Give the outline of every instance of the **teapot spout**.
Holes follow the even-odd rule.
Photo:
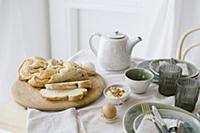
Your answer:
[[[133,47],[138,43],[143,40],[142,39],[141,37],[138,37],[135,39],[130,40],[130,44],[129,42],[127,50],[130,55],[131,55]]]

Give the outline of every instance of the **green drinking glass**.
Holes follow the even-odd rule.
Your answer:
[[[194,109],[199,96],[199,93],[200,85],[198,80],[187,78],[182,78],[177,81],[177,91],[175,97],[175,106],[177,106],[186,110],[190,112],[192,112]]]
[[[173,64],[166,64],[161,66],[160,65],[159,72],[159,93],[165,96],[172,96],[176,94],[176,92],[177,86],[176,81],[181,77],[182,71],[181,67],[178,66]]]

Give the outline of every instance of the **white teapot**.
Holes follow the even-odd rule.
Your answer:
[[[129,40],[129,38],[125,35],[116,31],[118,32],[115,32],[103,35],[99,33],[96,33],[91,36],[89,40],[90,47],[93,52],[97,57],[97,61],[100,66],[106,70],[111,71],[123,70],[129,67],[131,61],[130,59],[133,47],[139,42],[143,39],[141,37],[137,37],[137,38],[133,40]],[[98,52],[93,45],[92,41],[95,36],[101,37],[100,38]]]

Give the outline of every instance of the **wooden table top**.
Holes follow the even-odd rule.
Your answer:
[[[13,101],[12,100],[9,104],[4,107],[0,109],[0,129],[8,130],[8,131],[16,133],[25,133],[26,131],[26,125],[27,113],[26,109],[19,105]]]

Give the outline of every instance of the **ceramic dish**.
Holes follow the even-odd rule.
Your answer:
[[[111,84],[113,85],[109,85],[109,86],[105,88],[103,93],[107,100],[112,103],[118,105],[123,103],[127,100],[129,96],[131,91],[129,87],[127,85],[123,84]],[[125,94],[123,96],[119,97],[115,97],[108,95],[108,91],[109,91],[111,87],[116,87],[123,88],[125,90]]]
[[[197,76],[198,76],[199,72],[199,70],[192,64],[188,62],[179,60],[175,60],[175,63],[178,64],[178,63],[181,64],[185,64],[187,68],[188,72],[188,75],[182,75],[189,78],[193,78]],[[154,74],[155,75],[159,76],[159,68],[160,64],[165,63],[170,63],[171,59],[156,59],[158,60],[154,60],[149,64],[149,68]]]
[[[131,89],[131,91],[137,94],[141,94],[146,92],[147,89],[152,81],[154,76],[152,72],[146,69],[140,68],[133,68],[126,70],[124,74],[125,81],[129,86]]]
[[[142,62],[137,65],[137,67],[142,68],[149,70],[151,70],[149,68],[149,64],[153,61],[151,60],[146,60]]]
[[[133,123],[136,118],[140,115],[144,113],[142,113],[141,103],[137,103],[139,104],[136,104],[130,107],[125,114],[123,120],[123,126],[124,132],[129,133],[135,133],[134,129],[133,128]],[[161,109],[165,109],[181,112],[192,117],[195,121],[199,119],[196,118],[190,113],[182,109],[172,106],[164,104],[156,103],[146,103],[149,104],[151,106],[153,105],[157,107],[155,108]],[[200,120],[199,123],[200,125]],[[200,133],[200,130],[199,131]]]
[[[180,120],[184,122],[184,132],[191,133],[199,133],[200,131],[200,122],[196,119],[187,114],[184,113],[179,111],[166,109],[159,109],[159,113],[161,114],[162,118],[176,119]],[[133,126],[135,133],[144,116],[144,114],[139,115],[134,121]]]

